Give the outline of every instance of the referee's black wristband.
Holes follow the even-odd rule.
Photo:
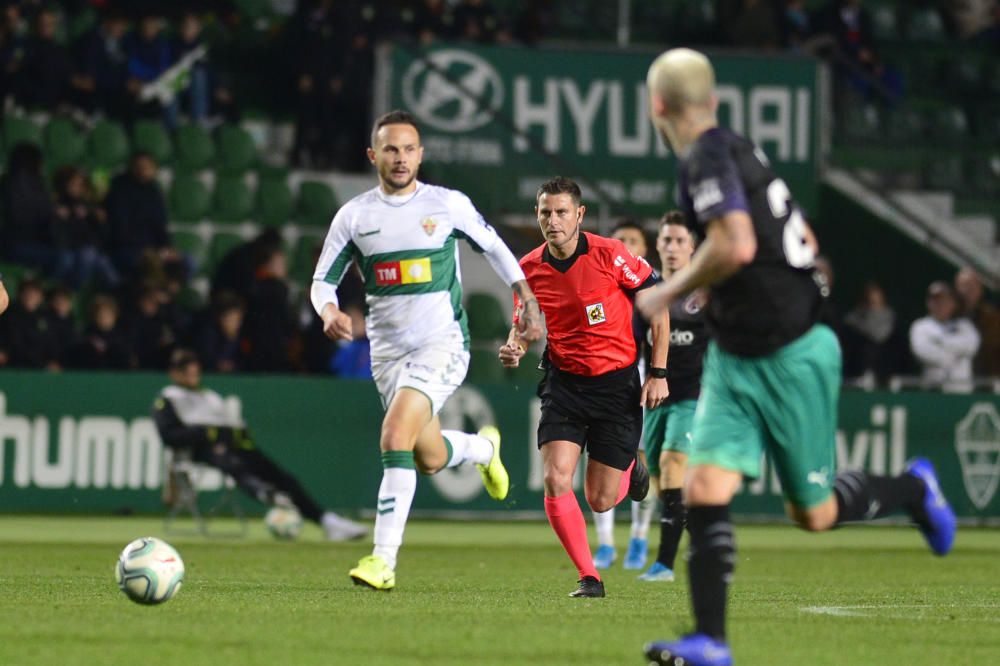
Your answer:
[[[663,379],[667,378],[667,372],[666,368],[654,367],[649,367],[648,372],[649,376],[653,378],[659,378]]]

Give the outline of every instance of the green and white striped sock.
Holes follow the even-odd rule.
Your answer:
[[[391,568],[395,569],[398,550],[402,543],[403,533],[415,492],[417,476],[412,451],[386,451],[381,453],[384,471],[378,495],[373,554],[382,557]]]

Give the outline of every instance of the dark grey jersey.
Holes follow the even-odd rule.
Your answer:
[[[813,250],[806,244],[804,220],[783,180],[774,175],[764,154],[749,141],[725,129],[713,128],[700,136],[678,168],[678,202],[689,218],[703,230],[708,224],[732,211],[744,211],[751,217],[757,240],[757,252],[752,262],[724,281],[713,286],[708,311],[708,323],[721,348],[735,355],[753,357],[768,355],[807,332],[817,320],[822,299],[820,285],[815,275]]]

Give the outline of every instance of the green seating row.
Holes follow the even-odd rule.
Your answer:
[[[264,178],[259,182],[256,192],[252,192],[242,176],[219,175],[212,192],[196,174],[178,173],[174,178],[166,197],[171,219],[177,222],[191,223],[210,218],[217,223],[226,224],[240,223],[251,219],[266,227],[279,227],[293,220],[303,225],[321,227],[328,226],[339,204],[330,185],[320,181],[307,181],[300,183],[297,198],[284,178]]]
[[[238,175],[258,166],[256,147],[250,134],[238,125],[224,125],[212,133],[196,125],[183,125],[171,134],[161,122],[151,120],[137,121],[130,133],[118,122],[101,120],[88,132],[67,118],[53,118],[43,128],[26,117],[7,116],[2,122],[2,145],[5,152],[20,142],[31,142],[43,148],[48,166],[53,169],[68,164],[110,170],[123,168],[132,152],[141,151],[149,153],[163,166],[169,166],[180,172],[195,172],[210,168],[227,175]]]

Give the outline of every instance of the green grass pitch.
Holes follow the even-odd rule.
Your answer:
[[[671,638],[690,627],[686,577],[681,564],[676,584],[643,584],[617,564],[605,577],[609,597],[601,600],[574,600],[565,595],[575,587],[575,574],[547,524],[413,522],[408,529],[393,593],[377,593],[352,586],[346,572],[370,545],[324,543],[318,529],[309,527],[297,543],[274,542],[257,520],[245,540],[164,534],[161,520],[146,518],[0,517],[0,662],[3,666],[152,664],[269,666],[376,665],[642,665],[641,646],[650,639]],[[730,636],[737,664],[846,665],[1000,664],[1000,530],[961,530],[954,553],[944,560],[931,556],[915,530],[891,527],[845,529],[822,535],[808,535],[786,526],[739,526],[737,532],[738,564],[730,601]],[[121,549],[134,537],[160,535],[177,547],[188,568],[183,589],[166,605],[144,608],[127,600],[114,583],[113,566]],[[628,540],[624,526],[619,526],[619,546]]]

